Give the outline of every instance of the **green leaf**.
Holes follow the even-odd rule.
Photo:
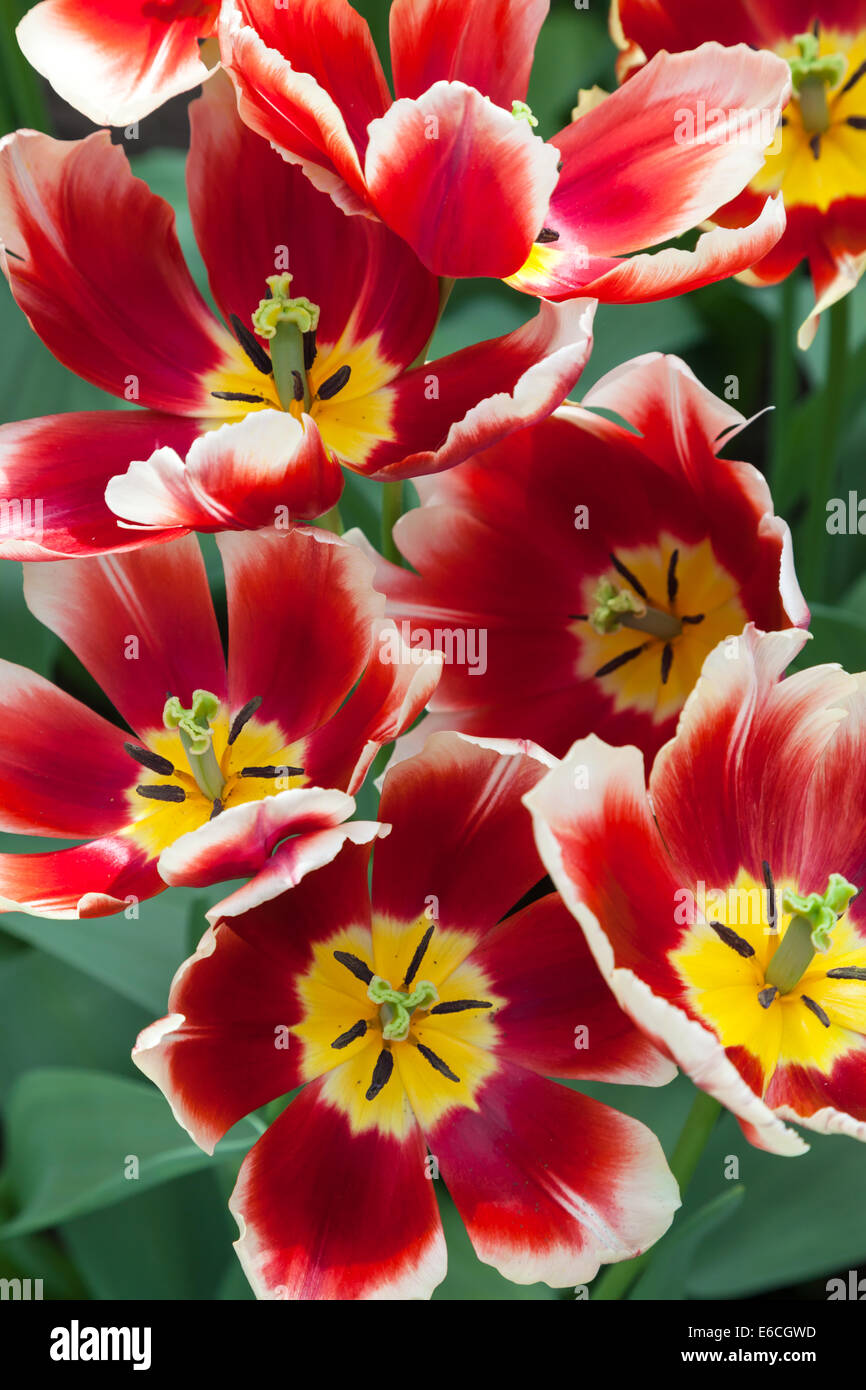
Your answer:
[[[33,1067],[73,1066],[138,1075],[130,1059],[130,1048],[138,1032],[153,1020],[153,1011],[136,1006],[96,981],[53,958],[27,947],[0,961],[0,1087],[0,1098],[5,1097],[17,1076]],[[58,931],[62,931],[66,923],[54,923]]]
[[[697,1253],[705,1237],[720,1225],[734,1217],[745,1198],[745,1189],[738,1185],[732,1186],[682,1221],[675,1218],[673,1227],[654,1250],[650,1263],[629,1296],[633,1300],[652,1300],[679,1301],[684,1298],[690,1272]]]
[[[796,669],[828,662],[839,662],[850,672],[859,672],[866,669],[866,619],[860,614],[814,602],[810,607],[812,640],[808,642],[794,665]]]
[[[23,1234],[56,1225],[76,1215],[101,1209],[176,1177],[208,1167],[213,1161],[180,1129],[162,1095],[151,1084],[129,1081],[105,1074],[61,1068],[27,1072],[12,1091],[5,1110],[6,1154],[2,1177],[4,1198],[14,1204],[15,1215],[0,1228],[0,1237]],[[219,1147],[219,1159],[234,1158],[247,1152],[260,1130],[248,1119],[237,1126]]]
[[[706,1203],[731,1186],[724,1175],[736,1157],[745,1197],[733,1221],[716,1227],[701,1244],[689,1278],[686,1297],[705,1299],[742,1297],[861,1265],[866,1259],[866,1229],[862,1220],[864,1164],[864,1146],[849,1137],[803,1134],[811,1146],[808,1154],[786,1159],[749,1146],[732,1116],[724,1115],[711,1139],[689,1192],[690,1205]]]
[[[237,1268],[238,1282],[232,1298],[253,1297],[230,1245],[238,1231],[212,1172],[200,1172],[136,1194],[122,1204],[74,1219],[60,1228],[60,1239],[89,1289],[91,1297],[100,1300],[209,1300],[218,1296],[223,1281],[219,1276],[228,1256]]]

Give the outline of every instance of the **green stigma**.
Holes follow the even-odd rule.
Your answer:
[[[524,120],[533,128],[538,126],[538,120],[533,114],[531,109],[527,103],[515,99],[512,103],[512,109],[511,114],[517,120]]]
[[[799,101],[801,115],[805,129],[814,134],[824,133],[831,125],[826,91],[840,82],[847,69],[847,59],[841,54],[819,54],[819,40],[812,33],[805,33],[794,37],[800,55],[789,60],[794,93]]]
[[[646,611],[645,606],[628,591],[620,589],[608,579],[601,579],[593,596],[595,607],[590,615],[590,624],[602,636],[618,631],[623,624],[623,616],[628,615],[642,616]]]
[[[174,696],[167,699],[163,712],[163,722],[166,729],[177,730],[193,775],[201,791],[213,802],[221,797],[224,784],[223,775],[212,746],[213,734],[209,722],[216,714],[220,703],[218,697],[205,690],[195,690],[189,710],[182,706],[178,697]]]
[[[289,271],[266,277],[266,282],[271,291],[271,297],[262,299],[252,316],[253,328],[262,337],[273,339],[281,322],[295,325],[302,334],[315,330],[319,325],[320,307],[304,297],[290,297],[289,290],[293,276]]]
[[[841,875],[835,873],[830,875],[827,888],[823,894],[815,893],[802,895],[786,889],[783,894],[782,903],[783,910],[794,914],[782,940],[767,966],[766,980],[783,994],[794,988],[809,966],[816,952],[825,953],[831,946],[831,930],[858,890]]]
[[[262,299],[251,317],[255,332],[270,341],[274,380],[283,409],[290,410],[293,404],[302,404],[305,412],[309,411],[312,399],[307,377],[307,344],[318,328],[320,307],[305,297],[294,297],[289,294],[292,278],[291,272],[283,272],[265,278],[272,295]]]
[[[827,888],[823,894],[813,893],[804,896],[785,889],[783,896],[783,909],[797,914],[809,922],[811,939],[815,951],[826,953],[831,944],[831,931],[837,920],[846,910],[851,900],[857,893],[858,889],[838,873],[830,874]]]
[[[375,975],[368,988],[368,997],[375,1003],[386,1010],[388,1015],[383,1028],[383,1038],[392,1041],[404,1041],[409,1033],[411,1014],[414,1009],[428,1007],[438,1000],[438,993],[434,985],[428,981],[420,981],[410,994],[393,989],[386,979]]]

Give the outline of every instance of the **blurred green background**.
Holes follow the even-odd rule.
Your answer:
[[[203,912],[213,898],[176,889],[140,906],[140,918],[62,924],[7,914],[0,918],[0,1103],[3,1119],[0,1177],[0,1277],[42,1278],[46,1298],[229,1299],[251,1297],[229,1243],[237,1232],[225,1206],[240,1160],[258,1132],[252,1121],[239,1125],[210,1160],[178,1129],[162,1096],[133,1068],[128,1054],[138,1030],[165,1011],[169,979],[201,935]],[[866,1262],[866,1216],[862,1199],[866,1154],[852,1139],[816,1139],[808,1157],[778,1159],[751,1149],[726,1115],[705,1154],[675,1230],[632,1295],[638,1298],[731,1298],[780,1294],[823,1299],[825,1278]],[[729,281],[680,299],[644,306],[599,308],[593,355],[579,391],[626,358],[654,349],[677,353],[720,396],[732,375],[738,382],[737,407],[749,417],[772,403],[780,371],[793,370],[796,398],[783,436],[763,413],[735,443],[735,453],[769,472],[776,504],[802,546],[812,479],[822,449],[827,323],[807,355],[779,337],[783,307],[799,324],[811,305],[811,288],[803,272],[782,305],[783,290],[754,291]],[[543,135],[550,137],[567,122],[581,86],[613,87],[614,48],[607,34],[605,5],[577,11],[570,0],[555,0],[538,48],[529,99]],[[124,406],[63,370],[31,332],[4,285],[0,293],[0,418],[4,421],[85,408]],[[866,669],[866,534],[829,537],[810,599],[814,635],[803,661],[840,661],[850,669]],[[0,657],[30,666],[106,713],[103,698],[75,659],[29,615],[22,601],[20,565],[0,561]],[[175,206],[182,243],[201,288],[207,292],[184,201],[185,98],[140,123],[138,139],[123,141],[136,172]],[[91,128],[15,59],[14,24],[27,5],[0,0],[5,74],[0,115],[4,130],[28,123],[72,139]],[[535,313],[535,303],[495,282],[459,283],[434,341],[433,356],[507,331]],[[834,496],[862,488],[866,453],[866,288],[849,303],[849,353]],[[477,1261],[446,1193],[440,1193],[449,1246],[449,1274],[436,1299],[563,1299],[574,1292],[515,1287]],[[661,1091],[597,1086],[583,1088],[646,1121],[670,1150],[689,1106],[691,1086],[680,1080]],[[343,517],[379,542],[379,486],[349,475]],[[362,0],[381,52],[387,55],[387,0]],[[3,849],[45,848],[20,837],[0,836]],[[216,595],[222,582],[212,543],[205,545]],[[139,1156],[139,1178],[124,1177],[127,1155]],[[361,812],[373,814],[376,794],[367,788]],[[731,1157],[740,1163],[737,1182],[723,1175]]]

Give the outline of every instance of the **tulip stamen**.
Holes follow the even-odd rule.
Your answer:
[[[435,929],[435,922],[427,928],[413,954],[411,961],[404,978],[402,988],[407,991],[412,983],[423,959]]]
[[[228,738],[228,745],[231,746],[236,740],[242,730],[251,717],[256,713],[262,703],[262,697],[256,696],[249,700],[237,714],[232,722]]]
[[[708,924],[723,943],[735,951],[743,958],[749,958],[755,955],[755,951],[751,944],[728,926],[711,919]]]
[[[343,951],[335,950],[333,954],[335,959],[352,973],[359,980],[368,986],[374,978],[372,971],[363,960],[351,953]]]
[[[158,775],[169,776],[175,772],[174,765],[166,758],[148,748],[125,742],[124,749],[133,760]]]
[[[230,321],[240,344],[251,362],[263,375],[273,375],[273,365],[269,356],[253,334],[236,314],[230,314]]]
[[[840,979],[848,979],[860,981],[866,981],[866,968],[860,967],[839,967],[827,971],[827,978]]]
[[[387,1048],[383,1048],[378,1057],[375,1065],[370,1085],[365,1094],[365,1098],[369,1101],[375,1099],[387,1083],[393,1071],[394,1061],[391,1051]]]
[[[366,1020],[360,1019],[349,1029],[337,1037],[331,1044],[331,1048],[339,1050],[347,1047],[354,1041],[366,1035],[367,1027]]]
[[[241,769],[240,776],[246,778],[257,778],[270,779],[282,777],[300,776],[304,774],[304,768],[287,765],[280,766],[274,765],[266,766],[251,766]]]
[[[830,1019],[824,1010],[818,1003],[808,996],[804,994],[800,996],[803,1003],[817,1017],[824,1027],[830,1028]]]
[[[438,1073],[459,1084],[460,1079],[451,1069],[443,1059],[431,1049],[422,1043],[415,1043],[419,1052]]]
[[[318,398],[324,400],[331,399],[343,389],[350,379],[351,368],[345,363],[319,387],[317,394]]]
[[[136,787],[136,793],[143,798],[166,802],[181,803],[186,800],[186,793],[183,787],[173,784],[165,785],[140,785]]]
[[[211,396],[218,399],[233,402],[237,402],[253,404],[260,403],[265,403],[265,397],[258,394],[241,392],[223,391],[211,391]]]
[[[488,1009],[494,1007],[490,1001],[467,999],[439,1003],[430,1009],[430,1014],[447,1014],[476,1009]]]

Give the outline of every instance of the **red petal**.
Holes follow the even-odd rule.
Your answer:
[[[375,394],[391,405],[393,442],[378,439],[357,471],[384,479],[414,477],[447,469],[515,431],[546,418],[563,401],[577,381],[591,352],[594,301],[579,300],[560,306],[542,302],[534,319],[506,336],[478,344],[413,369]]]
[[[425,1140],[414,1121],[400,1138],[372,1129],[353,1134],[345,1116],[321,1096],[321,1082],[309,1084],[264,1135],[244,1161],[230,1205],[241,1232],[235,1248],[257,1297],[276,1299],[427,1299],[446,1273],[446,1251],[432,1182],[425,1179]]]
[[[123,531],[104,501],[105,487],[113,474],[126,468],[131,461],[166,445],[184,452],[198,433],[198,423],[188,418],[144,412],[97,411],[72,413],[0,425],[0,492],[4,498],[32,499],[29,506],[23,503],[18,526],[13,510],[0,538],[0,558],[36,561],[125,550],[166,538],[164,532],[146,534]]]
[[[132,839],[122,835],[111,835],[80,846],[41,854],[0,854],[0,911],[24,911],[41,917],[69,919],[111,915],[161,892],[164,886],[156,870],[156,862],[146,860],[144,852]]]
[[[315,837],[317,832],[338,825],[354,812],[354,800],[340,791],[315,788],[295,788],[226,809],[202,827],[184,834],[162,853],[159,863],[160,874],[168,884],[201,887],[228,880],[250,877],[263,866],[277,843],[291,834],[302,842]]]
[[[379,808],[380,820],[393,825],[392,833],[377,849],[374,865],[373,900],[376,913],[400,922],[413,922],[424,912],[431,894],[438,900],[435,919],[443,928],[485,931],[502,918],[544,874],[532,840],[531,825],[519,798],[536,783],[552,760],[543,751],[525,743],[499,744],[439,733],[427,740],[423,753],[394,767],[387,775]]]
[[[427,268],[439,276],[509,276],[523,264],[543,224],[557,177],[558,152],[535,136],[526,121],[516,119],[462,82],[437,82],[417,100],[401,99],[392,105],[385,116],[371,124],[365,168],[369,194],[380,218],[410,244]]]
[[[487,934],[468,959],[490,978],[493,992],[509,1001],[496,1014],[496,1026],[501,1035],[495,1051],[499,1057],[545,1075],[643,1085],[663,1085],[672,1079],[677,1069],[658,1052],[622,1012],[598,970],[581,932],[557,893],[551,893],[509,917]]]
[[[305,768],[311,781],[324,786],[345,786],[351,794],[359,788],[379,749],[396,738],[418,718],[436,689],[442,670],[442,661],[438,654],[409,649],[389,620],[374,622],[370,657],[360,681],[349,698],[331,719],[309,737],[305,751]]]
[[[301,170],[287,163],[267,143],[239,120],[233,90],[223,76],[215,78],[190,108],[192,134],[188,170],[191,211],[195,230],[215,298],[227,320],[234,312],[249,329],[251,314],[267,291],[264,277],[289,264],[293,275],[293,292],[304,295],[321,307],[317,338],[320,365],[333,348],[343,351],[379,334],[377,354],[393,373],[415,360],[431,336],[439,312],[438,285],[405,244],[381,224],[368,218],[346,218],[327,196],[317,191]]]
[[[102,130],[80,141],[63,142],[25,130],[7,138],[0,147],[0,234],[8,253],[3,265],[16,299],[42,340],[65,366],[114,395],[175,414],[214,415],[208,378],[215,370],[236,368],[229,355],[231,344],[210,313],[191,279],[176,238],[173,209],[131,174],[124,152]]]
[[[97,125],[126,125],[141,120],[174,95],[190,90],[209,75],[199,57],[198,40],[211,33],[219,3],[156,5],[140,0],[135,5],[116,0],[44,0],[27,13],[15,31],[24,56],[51,84],[61,97]]]
[[[136,766],[122,749],[126,735],[119,729],[37,674],[0,660],[0,704],[3,710],[3,739],[0,745],[0,831],[71,838],[111,834],[130,820],[124,794],[137,782]]]
[[[479,1258],[515,1282],[525,1285],[541,1280],[555,1286],[575,1285],[593,1279],[600,1264],[631,1258],[649,1247],[666,1231],[679,1204],[677,1186],[655,1136],[642,1124],[608,1107],[513,1065],[486,1081],[477,1110],[452,1108],[428,1135],[428,1143],[461,1214]]]
[[[222,647],[199,544],[193,536],[123,554],[25,567],[25,598],[31,611],[74,651],[133,729],[145,738],[147,731],[162,728],[162,713],[168,694],[175,694],[186,704],[195,689],[205,689],[223,698],[226,682]]]
[[[258,695],[264,701],[257,718],[277,720],[288,742],[310,735],[336,713],[364,671],[370,657],[375,630],[385,602],[372,588],[370,562],[355,548],[322,529],[298,528],[288,531],[223,534],[218,542],[226,574],[229,615],[230,705],[235,712]]]
[[[132,462],[126,473],[110,478],[105,495],[106,504],[125,525],[119,534],[135,536],[138,527],[165,532],[244,530],[272,526],[278,518],[314,518],[335,506],[343,489],[343,473],[335,457],[325,449],[314,421],[307,415],[302,422],[279,410],[252,411],[241,423],[228,424],[195,438],[184,459],[172,447],[162,447],[146,458]]]
[[[469,6],[462,0],[395,0],[390,11],[391,50],[395,89],[398,97],[417,98],[438,80],[461,81],[510,111],[513,100],[525,101],[537,35],[549,10],[549,0],[525,0],[516,6],[512,0],[476,0]]]
[[[658,56],[618,90],[554,137],[565,165],[545,224],[583,244],[589,257],[623,255],[664,241],[693,228],[739,192],[763,164],[764,151],[790,92],[790,69],[783,59],[766,52],[754,52],[744,45],[728,49],[711,42],[690,53]],[[725,113],[724,123],[713,118],[715,110]]]
[[[833,666],[816,666],[781,679],[785,669],[805,644],[806,634],[796,631],[761,634],[750,623],[740,637],[722,643],[705,661],[701,678],[684,709],[676,737],[659,753],[649,782],[661,834],[690,882],[702,878],[708,885],[728,886],[742,867],[762,882],[762,861],[767,860],[777,881],[792,876],[802,892],[823,891],[826,886],[826,831],[817,855],[813,828],[801,813],[810,778],[846,713],[845,700],[857,691],[854,679]]]

